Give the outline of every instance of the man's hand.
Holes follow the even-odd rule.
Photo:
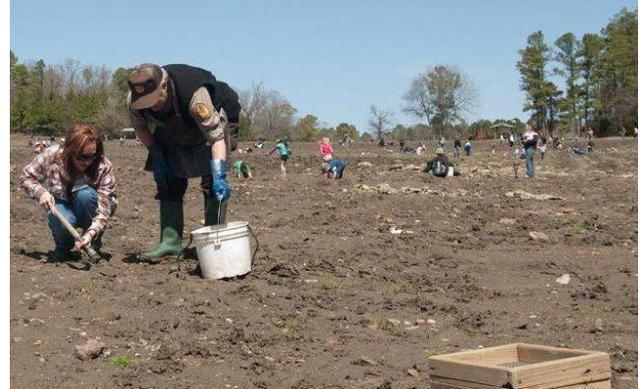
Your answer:
[[[91,230],[89,230],[76,241],[73,250],[75,251],[79,251],[83,249],[91,243],[95,237],[95,233]]]
[[[53,196],[47,191],[44,191],[40,196],[38,200],[40,205],[44,207],[45,209],[49,209],[53,208],[55,204],[55,200]]]
[[[162,188],[167,188],[169,184],[170,171],[168,163],[165,158],[157,142],[154,142],[149,148],[149,153],[153,169],[154,179],[157,185]]]
[[[213,178],[212,192],[216,197],[219,201],[225,201],[229,199],[230,195],[230,191],[227,180],[226,175],[227,165],[225,160],[215,159],[210,162],[210,167]]]

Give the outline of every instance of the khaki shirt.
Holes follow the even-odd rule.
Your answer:
[[[218,112],[213,105],[209,92],[204,86],[196,90],[191,99],[189,106],[189,114],[195,121],[205,137],[208,144],[212,144],[220,140],[224,140],[224,130],[228,122],[227,116],[223,108]],[[149,131],[147,119],[142,111],[131,108],[131,93],[129,92],[127,99],[127,103],[131,117],[133,127],[137,130]],[[173,102],[176,112],[180,112],[174,92],[174,97]]]

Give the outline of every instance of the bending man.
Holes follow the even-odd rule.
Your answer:
[[[184,221],[183,212],[183,198],[190,178],[201,177],[201,186],[204,197],[205,225],[212,225],[224,223],[230,191],[227,181],[227,156],[236,146],[240,106],[237,95],[226,83],[219,81],[207,70],[182,64],[161,66],[150,64],[142,64],[132,69],[128,81],[130,89],[128,103],[136,135],[149,151],[145,170],[153,172],[157,188],[156,199],[160,200],[161,233],[159,242],[142,256],[150,262],[157,262],[165,255],[176,255],[180,252]]]

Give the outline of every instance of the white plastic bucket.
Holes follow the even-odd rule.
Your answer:
[[[250,248],[249,231],[249,227],[247,222],[231,222],[220,225],[208,226],[192,231],[193,242],[196,248],[199,264],[204,279],[219,279],[233,277],[243,275],[251,271],[252,257]]]
[[[447,176],[449,177],[453,177],[454,175],[454,167],[451,166],[449,167],[448,168]]]

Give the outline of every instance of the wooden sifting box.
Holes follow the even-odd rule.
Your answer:
[[[554,388],[573,389],[611,389],[610,382],[611,375],[609,355],[607,353],[551,347],[520,343],[435,356],[428,359],[429,372],[432,389],[460,389],[464,388],[483,389],[507,388],[550,389]]]

